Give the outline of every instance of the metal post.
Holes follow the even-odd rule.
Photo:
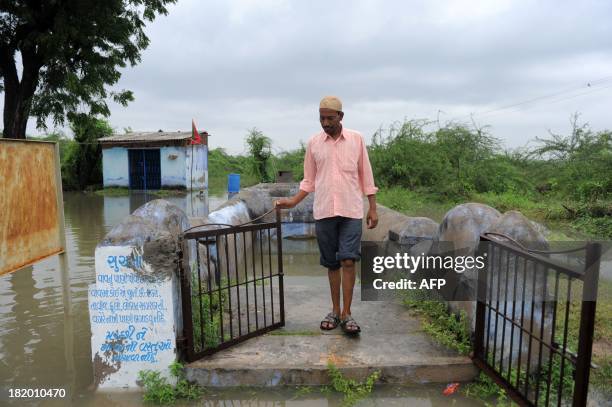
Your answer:
[[[583,293],[579,339],[573,402],[573,407],[586,406],[587,404],[588,390],[592,352],[592,345],[594,332],[597,290],[601,252],[601,244],[590,242],[586,248],[585,272],[583,289]]]
[[[285,325],[284,293],[284,278],[282,256],[282,232],[281,221],[280,208],[276,208],[276,223],[277,245],[278,276],[279,280],[279,295],[281,326]]]
[[[147,187],[147,175],[146,160],[146,156],[144,148],[142,151],[143,163],[143,179],[144,185],[143,185],[146,195]]]
[[[191,295],[190,272],[189,266],[185,255],[186,251],[186,245],[185,240],[181,237],[179,241],[178,263],[179,269],[179,275],[181,286],[181,297],[183,321],[183,336],[178,341],[180,345],[182,356],[186,361],[191,362],[193,359],[193,351],[194,347],[193,340],[193,325],[192,314]]]
[[[475,330],[474,353],[474,357],[485,361],[484,348],[484,331],[485,325],[486,303],[487,273],[490,269],[487,264],[485,268],[478,270],[477,293],[477,302],[476,313]],[[481,237],[477,253],[480,255],[483,251],[483,247],[488,241]]]

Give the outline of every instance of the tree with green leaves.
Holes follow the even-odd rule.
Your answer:
[[[94,117],[82,113],[74,116],[70,122],[70,127],[74,135],[74,143],[70,144],[70,149],[65,160],[62,164],[64,189],[73,190],[83,190],[90,186],[99,187],[102,185],[103,176],[102,167],[102,150],[101,145],[97,141],[99,138],[112,135],[113,130],[107,121],[103,119]]]
[[[487,133],[485,129],[476,127],[471,129],[463,125],[451,124],[437,130],[434,135],[435,142],[440,152],[450,164],[453,177],[451,181],[453,185],[450,189],[462,195],[466,193],[469,188],[474,175],[473,170],[477,168],[482,168],[477,165],[492,157],[495,151],[499,146],[499,141]]]
[[[570,117],[571,129],[571,135],[562,135],[551,132],[548,138],[535,138],[538,145],[531,153],[533,157],[542,160],[550,164],[549,180],[552,190],[574,198],[579,201],[588,202],[603,200],[609,201],[612,194],[612,131],[607,130],[596,132],[591,129],[587,123],[579,123],[580,114],[576,113]]]
[[[0,0],[0,92],[4,92],[3,137],[25,139],[27,122],[30,116],[37,117],[37,128],[45,128],[46,119],[51,117],[56,125],[63,124],[66,119],[72,120],[87,107],[89,116],[109,116],[108,97],[125,106],[134,97],[129,89],[111,93],[107,88],[117,83],[121,75],[119,69],[129,64],[134,67],[141,59],[141,53],[150,43],[144,31],[145,23],[153,21],[157,14],[167,14],[166,5],[177,0],[48,0],[44,1],[24,0]]]
[[[252,163],[252,169],[257,178],[262,182],[270,182],[271,178],[268,169],[268,162],[272,154],[271,149],[271,139],[264,135],[262,132],[255,128],[252,128],[246,138],[246,142],[248,146]]]

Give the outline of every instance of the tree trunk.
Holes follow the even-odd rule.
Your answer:
[[[23,71],[21,81],[19,81],[14,56],[16,50],[2,49],[0,52],[0,58],[1,70],[4,80],[4,103],[3,122],[4,126],[3,137],[17,139],[26,139],[26,129],[32,101],[38,82],[40,65],[35,54],[29,50],[22,50]]]
[[[7,91],[5,95],[4,120],[4,126],[3,135],[5,138],[20,139],[26,139],[26,130],[30,107],[29,105],[29,101],[25,101],[20,97],[23,92],[17,92],[16,96],[9,94]]]

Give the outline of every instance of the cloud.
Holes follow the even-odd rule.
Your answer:
[[[509,147],[521,146],[536,136],[545,136],[549,127],[561,132],[569,131],[568,117],[578,110],[594,129],[612,128],[612,117],[605,111],[612,101],[612,89],[603,88],[612,81],[588,87],[587,82],[612,76],[612,26],[608,22],[612,7],[609,1],[485,1],[465,0],[443,1],[282,1],[212,1],[182,0],[170,7],[170,13],[146,27],[152,43],[138,66],[125,69],[118,87],[134,90],[136,100],[126,108],[112,104],[111,123],[119,129],[130,126],[134,129],[189,129],[191,117],[212,134],[211,144],[236,152],[243,152],[246,130],[255,126],[271,137],[276,148],[291,149],[318,130],[317,105],[322,95],[335,94],[342,98],[346,107],[346,126],[359,130],[368,137],[378,128],[404,118],[455,119],[470,121],[470,112],[479,124],[491,124],[491,131]],[[556,98],[545,98],[510,109],[490,110],[560,92]]]

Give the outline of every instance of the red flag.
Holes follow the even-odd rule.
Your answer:
[[[192,118],[192,137],[190,145],[191,144],[200,144],[202,143],[202,139],[200,134],[197,130],[196,127],[195,122]]]

